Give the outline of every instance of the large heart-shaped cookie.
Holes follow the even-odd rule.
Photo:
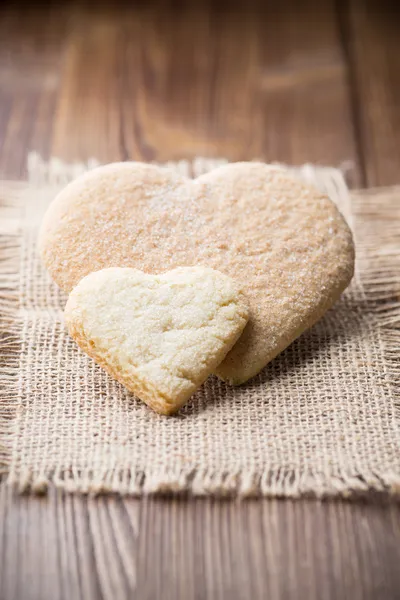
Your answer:
[[[250,304],[250,320],[239,341],[215,372],[232,383],[241,383],[257,373],[275,356],[324,314],[348,284],[353,274],[354,254],[352,235],[342,216],[329,198],[315,189],[292,178],[282,169],[260,163],[239,163],[223,166],[192,181],[167,169],[151,165],[127,162],[108,165],[89,172],[67,186],[51,204],[44,221],[40,238],[41,255],[51,275],[62,288],[68,291],[86,274],[106,267],[123,266],[138,268],[148,273],[160,273],[175,267],[199,265],[215,268],[236,279],[243,285]]]
[[[65,319],[70,333],[82,349],[92,357],[113,376],[160,414],[170,414],[179,409],[223,359],[241,334],[247,322],[248,316],[247,302],[239,287],[232,279],[213,269],[193,267],[176,269],[161,275],[149,275],[135,269],[125,268],[111,268],[92,273],[82,279],[70,294],[65,310]]]

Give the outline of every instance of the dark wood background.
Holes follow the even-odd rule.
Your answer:
[[[96,157],[103,161],[126,159],[162,160],[203,156],[286,161],[290,163],[347,164],[351,186],[364,187],[400,184],[400,18],[396,3],[322,0],[231,2],[140,2],[108,5],[102,2],[2,3],[0,10],[0,171],[2,178],[24,178],[28,151],[33,150],[70,161]],[[0,489],[0,600],[160,598],[175,600],[208,599],[391,599],[400,598],[400,514],[397,506],[374,501],[360,503],[268,500],[239,502],[206,500],[89,498],[67,496],[53,490],[47,498],[18,497],[3,485]]]

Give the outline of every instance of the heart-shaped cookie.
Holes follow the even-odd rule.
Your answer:
[[[274,357],[323,315],[349,283],[353,274],[354,250],[351,232],[336,207],[327,196],[291,177],[281,168],[258,163],[239,163],[223,166],[192,181],[167,169],[147,164],[126,162],[108,165],[89,172],[68,185],[51,204],[44,221],[40,238],[41,255],[52,277],[65,290],[69,291],[86,274],[106,267],[123,266],[138,268],[147,273],[161,273],[178,266],[205,266],[214,268],[234,278],[243,286],[250,305],[250,319],[242,337],[215,372],[232,383],[241,383],[257,373]]]
[[[135,269],[125,268],[111,268],[92,273],[81,280],[71,293],[65,308],[65,319],[70,333],[82,349],[113,376],[155,410],[163,414],[171,414],[179,409],[223,359],[242,333],[248,318],[247,302],[238,285],[230,278],[215,270],[201,267],[178,268],[161,275],[149,275]]]

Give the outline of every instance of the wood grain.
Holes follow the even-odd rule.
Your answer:
[[[60,7],[58,11],[43,8],[37,11],[33,5],[25,4],[17,10],[12,10],[5,5],[0,5],[0,173],[5,177],[23,177],[26,172],[26,160],[29,150],[37,150],[45,157],[49,157],[51,150],[51,138],[57,93],[61,75],[62,56],[68,20]]]
[[[218,2],[187,2],[182,7],[174,2],[154,2],[124,5],[103,4],[96,10],[89,4],[75,3],[68,7],[42,9],[31,27],[32,14],[12,13],[3,22],[2,43],[7,55],[8,75],[13,92],[0,98],[6,114],[7,124],[2,157],[3,175],[14,175],[14,165],[18,164],[18,175],[22,170],[22,157],[9,158],[15,136],[25,137],[24,149],[33,148],[72,161],[96,157],[102,161],[126,159],[165,160],[198,156],[224,156],[232,160],[259,158],[299,164],[305,162],[338,165],[344,162],[352,163],[352,184],[360,185],[360,174],[349,99],[348,70],[337,25],[333,0],[299,2],[290,0],[281,9],[274,3],[231,3],[229,10]]]
[[[0,489],[0,512],[3,529],[0,547],[0,599],[53,600],[72,598],[79,600],[118,600],[127,598],[175,600],[220,599],[242,600],[306,598],[310,600],[333,599],[365,600],[379,598],[396,598],[400,587],[400,511],[396,506],[284,501],[273,500],[237,502],[233,501],[145,499],[141,501],[112,498],[90,498],[69,496],[52,490],[48,498],[28,498],[15,495],[3,485]]]
[[[346,33],[347,45],[356,88],[357,112],[355,114],[356,124],[360,137],[360,148],[365,168],[367,186],[389,185],[400,183],[400,81],[399,51],[400,7],[397,2],[376,2],[369,0],[353,0],[348,9],[342,11],[342,19]]]
[[[84,160],[94,156],[104,161],[126,159],[164,160],[197,156],[225,156],[233,160],[258,158],[296,163],[338,164],[348,160],[353,165],[350,182],[354,185],[399,183],[399,121],[400,115],[396,12],[356,0],[348,4],[329,0],[288,1],[284,4],[257,2],[162,2],[112,3],[76,1],[45,4],[5,2],[0,5],[0,176],[23,178],[27,153],[36,149],[46,158],[55,154],[67,160]],[[267,500],[238,503],[192,500],[93,498],[66,496],[52,489],[48,498],[17,497],[2,484],[0,488],[0,600],[93,599],[215,599],[392,599],[400,596],[400,518],[397,506]]]
[[[271,9],[264,22],[258,21],[262,48],[261,75],[259,83],[261,93],[259,106],[260,120],[257,127],[263,140],[262,153],[267,160],[276,160],[297,164],[312,162],[316,164],[329,164],[337,166],[345,162],[352,164],[351,181],[353,185],[360,185],[361,181],[351,114],[350,92],[348,85],[348,68],[341,44],[340,32],[337,26],[334,2],[315,2],[307,0],[307,2],[271,3]]]

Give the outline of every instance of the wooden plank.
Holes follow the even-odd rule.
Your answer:
[[[0,173],[2,178],[22,178],[26,172],[26,161],[28,150],[36,150],[45,157],[49,157],[54,112],[60,77],[60,71],[66,27],[68,19],[62,8],[29,5],[25,3],[18,10],[6,4],[0,6]]]
[[[400,590],[400,511],[397,505],[303,502],[271,500],[238,502],[234,501],[146,499],[142,501],[68,496],[51,490],[49,498],[28,498],[15,495],[2,484],[0,491],[0,519],[4,529],[0,549],[0,597],[8,600],[103,599],[178,600],[221,599],[242,600],[306,598],[310,600],[363,600],[397,597]]]
[[[348,66],[342,46],[341,33],[338,27],[334,2],[307,0],[306,2],[270,3],[264,22],[259,22],[261,53],[261,76],[259,82],[259,120],[257,127],[263,137],[262,148],[264,157],[268,160],[276,160],[296,164],[308,162],[338,166],[343,163],[351,165],[351,184],[358,187],[361,182],[360,168],[352,119]]]
[[[47,498],[30,498],[16,495],[2,483],[0,487],[0,598],[7,600],[62,600],[68,598],[87,600],[131,598],[136,585],[136,536],[140,506],[139,501],[129,500],[127,509],[124,501],[113,498],[91,499],[66,495],[52,490]]]
[[[349,160],[353,165],[352,184],[360,184],[357,153],[352,124],[346,64],[336,23],[333,0],[298,2],[291,0],[283,9],[273,4],[251,3],[225,11],[211,3],[188,3],[182,9],[169,2],[121,7],[105,4],[95,10],[80,3],[25,13],[8,12],[3,20],[0,53],[4,84],[0,90],[0,134],[6,123],[0,159],[4,176],[21,175],[27,150],[35,149],[47,156],[52,153],[68,160],[86,159],[95,156],[102,161],[125,159],[165,160],[199,155],[227,157],[232,160],[258,158],[295,163],[339,164]]]
[[[308,162],[337,165],[349,160],[354,165],[352,182],[357,185],[360,181],[349,98],[346,61],[343,54],[332,0],[299,3],[293,0],[280,9],[276,4],[250,3],[222,11],[210,3],[189,3],[181,8],[170,2],[125,7],[123,14],[111,5],[95,12],[78,6],[73,18],[56,114],[53,153],[68,160],[85,159],[94,155],[102,161],[130,158],[159,161],[199,155],[227,157],[232,160],[259,158],[297,163]]]
[[[361,139],[361,148],[365,165],[367,186],[391,185],[400,183],[400,97],[399,10],[397,3],[377,3],[370,0],[353,0],[349,5],[348,13],[343,11],[343,22],[347,34],[349,54],[357,97],[359,128]]]

